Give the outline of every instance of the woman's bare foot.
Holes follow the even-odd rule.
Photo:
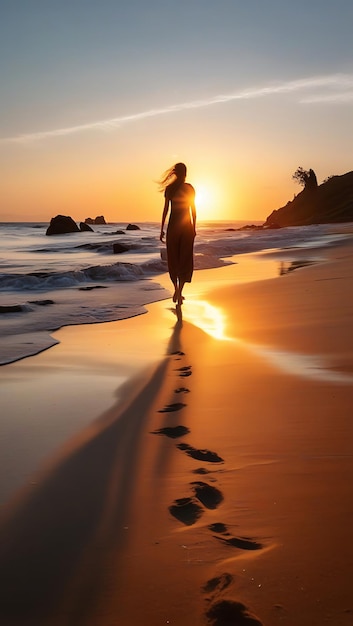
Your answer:
[[[176,286],[175,291],[173,295],[173,301],[174,303],[179,302],[179,296],[180,298],[179,291],[178,286],[177,288]]]
[[[184,295],[183,297],[181,293],[179,293],[178,296],[178,305],[181,305],[182,304],[184,300]]]

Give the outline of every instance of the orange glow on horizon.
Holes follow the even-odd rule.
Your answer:
[[[141,222],[160,222],[164,202],[153,177],[159,166],[152,164],[147,172],[131,166],[131,162],[127,161],[118,169],[111,153],[106,154],[100,163],[92,155],[87,163],[82,152],[71,154],[63,164],[61,152],[53,154],[39,152],[39,162],[25,160],[19,168],[10,163],[1,183],[0,221],[38,221],[49,222],[52,217],[58,214],[70,215],[77,222],[103,214],[108,223]],[[239,220],[251,223],[256,220],[264,221],[271,212],[283,205],[293,197],[293,190],[286,187],[285,183],[270,184],[267,172],[249,174],[239,168],[235,173],[231,170],[220,171],[215,168],[200,168],[190,173],[188,180],[195,188],[197,221],[226,221]]]

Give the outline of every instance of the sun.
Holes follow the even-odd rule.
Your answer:
[[[195,182],[194,186],[195,188],[195,201],[198,220],[215,220],[219,219],[220,208],[220,198],[216,186],[211,183]]]

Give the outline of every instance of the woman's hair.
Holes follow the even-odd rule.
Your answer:
[[[183,183],[186,177],[187,171],[186,164],[179,162],[181,163],[177,163],[167,170],[164,173],[158,183],[160,191],[163,192],[168,185],[176,183],[175,186],[176,188]]]

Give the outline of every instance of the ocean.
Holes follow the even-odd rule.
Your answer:
[[[151,222],[138,223],[138,230],[126,230],[127,223],[92,226],[94,232],[81,232],[62,235],[46,236],[47,223],[14,223],[0,223],[0,364],[3,365],[35,354],[58,343],[50,334],[62,326],[120,320],[147,312],[144,305],[170,297],[170,292],[160,284],[159,278],[168,271],[164,252],[165,247],[159,240],[160,224]],[[303,247],[312,248],[329,245],[346,235],[333,233],[332,225],[318,225],[271,230],[241,229],[246,222],[202,222],[198,224],[195,245],[195,281],[198,271],[219,267],[236,262],[236,255],[263,251]],[[127,250],[119,255],[113,252],[113,243],[121,243]]]

